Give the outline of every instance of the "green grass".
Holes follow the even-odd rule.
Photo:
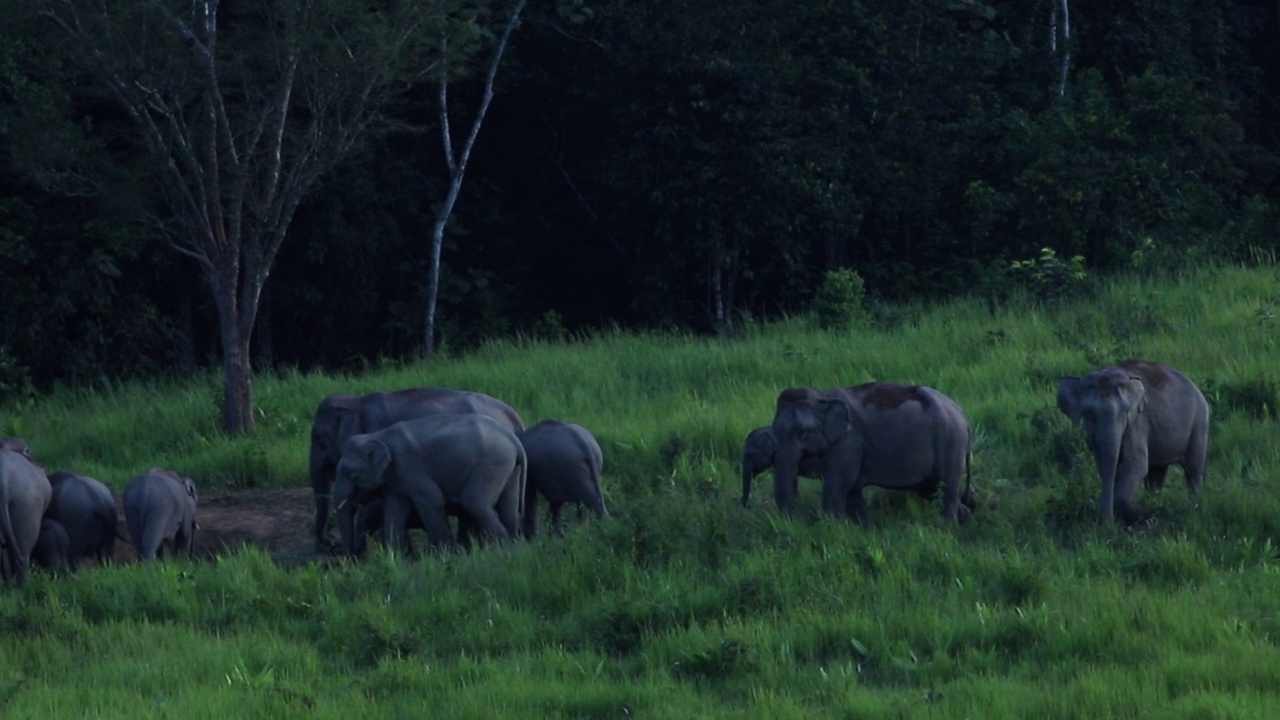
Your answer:
[[[1280,277],[1274,269],[1217,269],[1159,282],[1129,279],[1102,283],[1087,299],[1062,307],[1016,303],[992,312],[977,301],[895,308],[889,320],[834,333],[816,330],[804,319],[747,327],[733,340],[605,333],[566,344],[499,342],[463,358],[373,368],[355,377],[286,373],[257,379],[258,433],[232,440],[216,432],[218,378],[62,393],[4,413],[0,431],[27,436],[45,466],[94,474],[119,491],[132,475],[156,463],[181,470],[207,490],[305,485],[307,431],[314,406],[325,394],[430,385],[478,389],[509,401],[529,423],[555,416],[590,427],[606,452],[606,493],[615,519],[575,527],[563,538],[412,561],[380,553],[363,563],[282,570],[257,550],[214,561],[91,569],[67,579],[36,575],[25,589],[0,591],[0,717],[118,717],[578,717],[1265,718],[1280,705],[1280,462],[1277,408]],[[981,503],[975,524],[955,528],[907,494],[870,491],[873,527],[866,529],[820,517],[817,481],[803,481],[797,519],[774,514],[767,474],[759,479],[752,509],[738,508],[737,454],[747,430],[769,422],[778,390],[791,385],[851,385],[873,379],[920,382],[947,392],[967,410],[976,430],[975,480]],[[1135,533],[1094,523],[1097,482],[1081,440],[1053,406],[1056,378],[1131,355],[1176,364],[1206,389],[1214,411],[1207,489],[1193,499],[1175,470],[1164,493],[1138,498],[1157,522]]]

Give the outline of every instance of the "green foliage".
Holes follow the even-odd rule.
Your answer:
[[[865,291],[863,279],[856,271],[848,268],[842,268],[827,272],[812,301],[810,308],[819,327],[826,329],[846,329],[866,315],[863,306]]]
[[[1059,258],[1055,249],[1043,247],[1038,258],[1012,261],[1010,267],[1017,281],[1021,283],[1031,296],[1043,301],[1052,301],[1066,299],[1079,291],[1088,275],[1084,267],[1084,259],[1082,255],[1075,255],[1068,259]]]

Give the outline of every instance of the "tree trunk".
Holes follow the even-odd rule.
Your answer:
[[[227,434],[234,436],[252,433],[254,425],[252,410],[252,370],[250,360],[250,339],[252,323],[248,326],[248,332],[242,327],[239,291],[239,258],[224,258],[216,273],[210,278],[217,309],[223,362],[224,390],[222,413],[223,429]]]

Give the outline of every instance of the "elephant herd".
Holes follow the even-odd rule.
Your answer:
[[[423,529],[433,547],[447,548],[483,539],[505,541],[537,534],[537,495],[549,501],[554,528],[564,530],[563,507],[570,502],[608,518],[600,483],[603,461],[600,446],[589,431],[575,424],[549,418],[527,429],[513,407],[484,393],[441,388],[417,388],[360,395],[334,394],[320,401],[311,430],[309,473],[315,504],[314,537],[319,549],[335,546],[326,531],[331,510],[336,513],[342,553],[359,556],[372,535],[392,547],[408,551],[408,530]],[[752,479],[772,466],[777,506],[786,513],[795,509],[798,476],[821,478],[823,511],[869,524],[870,516],[862,490],[869,486],[909,490],[929,499],[941,492],[943,517],[960,523],[971,519],[974,506],[970,463],[973,435],[966,415],[955,401],[930,387],[885,382],[836,389],[790,388],[779,393],[773,422],[748,434],[742,452],[742,505],[748,506]],[[1100,520],[1138,521],[1133,495],[1140,478],[1150,490],[1162,487],[1169,465],[1181,465],[1192,493],[1203,486],[1210,409],[1200,389],[1179,370],[1161,363],[1130,360],[1058,381],[1057,405],[1075,424],[1082,425],[1101,480]],[[115,500],[104,483],[69,472],[45,473],[22,438],[0,440],[0,567],[6,580],[26,581],[31,562],[53,569],[74,570],[84,557],[110,558],[119,533]],[[157,466],[130,480],[121,496],[129,538],[143,560],[193,548],[198,496],[193,480]]]
[[[518,413],[506,403],[483,393],[441,388],[417,388],[356,396],[337,393],[324,399],[317,409],[311,432],[310,477],[315,500],[315,538],[318,548],[333,546],[326,533],[331,504],[336,513],[343,554],[360,555],[368,535],[380,532],[387,545],[408,551],[407,532],[413,528],[424,529],[432,546],[445,548],[483,538],[502,541],[535,536],[538,526],[537,495],[543,496],[550,504],[554,528],[563,530],[563,506],[572,502],[608,518],[600,483],[604,455],[589,430],[572,423],[550,418],[526,429]],[[450,515],[458,518],[456,535],[450,524]]]
[[[965,414],[953,400],[929,387],[882,382],[821,391],[808,388],[788,388],[779,395],[772,424],[749,433],[742,454],[742,505],[748,506],[753,477],[773,466],[776,503],[784,512],[794,509],[797,476],[822,478],[822,509],[837,516],[856,517],[864,525],[871,521],[862,489],[869,486],[911,490],[928,498],[942,488],[943,516],[961,523],[971,517],[974,504],[970,480],[971,430]],[[1209,426],[1209,407],[1201,390],[1179,370],[1162,363],[1128,360],[1075,377],[1061,377],[1057,391],[1057,406],[1075,425],[1082,425],[1101,482],[1100,521],[1118,519],[1129,525],[1140,519],[1133,497],[1139,479],[1150,489],[1161,489],[1170,465],[1181,465],[1192,493],[1203,485]]]
[[[117,506],[109,488],[97,479],[65,471],[48,474],[32,459],[29,444],[21,438],[0,438],[0,575],[21,585],[27,580],[32,562],[52,571],[74,571],[85,557],[96,557],[101,564],[112,556],[119,532]],[[183,549],[190,554],[194,537],[197,496],[194,481],[169,470],[156,466],[132,479],[124,488],[123,503],[129,538],[144,561]]]

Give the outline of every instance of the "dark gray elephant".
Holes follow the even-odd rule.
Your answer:
[[[141,560],[153,560],[167,553],[172,555],[181,551],[193,556],[198,496],[194,481],[165,468],[154,467],[130,480],[123,493],[123,506],[128,532]]]
[[[1132,497],[1139,479],[1143,479],[1148,489],[1159,490],[1163,485],[1169,465],[1181,464],[1191,493],[1199,490],[1204,482],[1210,414],[1208,404],[1200,389],[1180,371],[1165,364],[1135,360],[1128,360],[1094,370],[1081,377],[1064,377],[1058,382],[1058,408],[1076,424],[1083,424],[1088,446],[1094,457],[1101,482],[1100,521],[1109,523],[1118,516],[1127,526],[1140,519]]]
[[[376,432],[402,421],[431,415],[476,413],[489,416],[505,425],[514,432],[519,432],[524,426],[519,414],[504,402],[483,393],[442,388],[425,387],[389,392],[378,392],[357,396],[337,394],[324,398],[317,408],[312,427],[309,466],[310,479],[315,499],[315,537],[318,549],[332,546],[325,534],[329,511],[334,472],[346,440],[355,435]]]
[[[66,527],[58,521],[45,517],[41,522],[37,542],[32,555],[32,560],[34,564],[46,570],[58,573],[63,573],[70,569],[71,565],[70,545],[71,541]]]
[[[847,388],[820,391],[810,388],[788,388],[778,396],[772,428],[777,441],[775,456],[775,494],[778,506],[785,511],[794,509],[796,478],[802,458],[807,455],[820,459],[823,480],[822,505],[825,511],[842,517],[856,516],[865,527],[871,521],[862,489],[868,486],[910,490],[931,496],[938,486],[943,488],[943,516],[955,522],[971,519],[973,502],[969,478],[970,430],[966,415],[952,399],[929,387],[883,382],[874,382]]]
[[[774,466],[774,460],[777,447],[777,442],[771,426],[765,426],[751,430],[745,440],[741,458],[742,474],[742,507],[748,507],[752,483],[757,476]],[[819,459],[813,455],[802,454],[797,471],[799,477],[822,479],[822,469]],[[797,490],[794,486],[791,491],[793,498]]]
[[[104,564],[113,556],[118,524],[117,508],[113,495],[106,485],[94,478],[59,470],[48,477],[53,493],[45,517],[59,522],[68,534],[69,547],[68,566],[74,572],[83,558],[92,556],[97,558],[99,564]]]
[[[346,441],[336,471],[334,490],[344,553],[355,554],[354,514],[360,505],[380,497],[384,500],[383,528],[389,546],[404,550],[408,512],[416,511],[434,547],[452,547],[454,542],[447,518],[450,503],[465,511],[484,532],[501,540],[512,539],[519,535],[527,468],[525,452],[515,433],[504,423],[482,414],[428,416],[401,422],[374,433],[355,435]]]
[[[536,536],[538,522],[537,493],[549,500],[553,526],[559,534],[564,531],[563,510],[566,503],[575,503],[592,511],[599,517],[609,518],[600,484],[603,462],[603,455],[598,443],[591,433],[582,426],[549,418],[518,434],[528,459],[527,483],[525,489],[522,530],[527,539]]]
[[[31,558],[39,536],[41,521],[50,501],[51,489],[44,472],[20,452],[8,449],[0,449],[0,545],[4,550],[4,580],[15,579],[18,585],[24,584],[29,574]]]

